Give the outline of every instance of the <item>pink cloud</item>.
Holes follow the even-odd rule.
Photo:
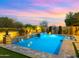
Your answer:
[[[48,26],[65,26],[65,23],[63,22],[55,24],[52,23],[49,23]]]
[[[26,11],[16,11],[16,10],[0,10],[0,14],[3,14],[3,15],[12,15],[12,16],[15,16],[20,19],[20,21],[22,20],[23,21],[26,23],[27,22],[27,23],[32,23],[32,24],[39,24],[40,21],[45,20],[45,19],[42,18],[39,18],[39,17],[45,17],[48,18],[48,19],[46,19],[46,20],[49,20],[49,18],[52,18],[52,20],[53,20],[53,18],[61,18],[60,15],[58,15],[54,13],[54,14],[53,13],[51,14],[51,13],[48,13],[44,11],[36,11],[36,10],[34,10],[32,12],[26,12]],[[49,22],[49,25],[52,25],[53,24],[53,21],[51,21]],[[64,22],[61,22],[62,23],[56,24],[56,25],[61,25],[64,24]],[[28,19],[27,17],[29,17]],[[25,17],[25,20],[24,17]],[[50,22],[52,22],[50,23]],[[22,18],[22,19],[21,19]],[[56,20],[55,20],[56,21]],[[30,21],[31,21],[31,22]],[[54,23],[55,24],[55,23]]]
[[[78,0],[34,0],[34,3],[37,4],[57,4],[62,2],[63,4],[63,2],[68,3],[74,3],[79,2]]]
[[[2,9],[2,11],[0,8],[0,14],[9,15],[13,15],[19,17],[24,17],[22,16],[29,17],[43,17],[56,18],[61,18],[65,17],[66,14],[71,11],[75,12],[79,10],[77,9],[78,10],[71,8],[63,8],[57,7],[55,8],[51,9],[53,8],[46,10],[41,11],[39,10],[31,10],[30,12],[26,11],[22,11],[12,10],[5,9],[7,10]]]
[[[55,5],[57,4],[61,4],[64,3],[69,4],[72,6],[70,7],[66,7],[69,8],[76,8],[77,7],[78,9],[79,1],[79,0],[34,0],[34,1],[33,5],[36,6],[48,6],[50,8],[59,7]]]
[[[10,10],[0,10],[0,14],[9,15],[13,15],[19,17],[23,16],[30,17],[30,16],[33,17],[53,17],[53,18],[57,16],[56,14],[52,14],[51,16],[51,13],[48,13],[44,11],[32,10],[32,12],[22,11]]]

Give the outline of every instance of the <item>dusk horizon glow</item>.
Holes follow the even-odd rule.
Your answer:
[[[78,8],[79,2],[79,0],[0,0],[0,17],[5,16],[16,19],[16,21],[19,21],[25,24],[28,24],[39,25],[40,22],[44,20],[47,21],[49,26],[53,25],[60,26],[65,26],[65,22],[64,21],[67,13],[68,14],[70,12],[78,12],[79,10],[79,6]]]

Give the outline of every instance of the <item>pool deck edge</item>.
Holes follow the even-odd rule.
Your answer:
[[[73,42],[76,42],[73,40],[64,40],[62,46],[60,50],[60,55],[64,57],[64,58],[68,57],[66,58],[76,58],[76,55],[75,50],[73,44]]]
[[[72,42],[74,42],[74,40],[64,40],[60,49],[60,51],[58,55],[53,55],[45,53],[39,52],[34,50],[28,49],[30,48],[25,48],[12,44],[4,45],[6,44],[0,44],[0,46],[9,50],[11,50],[18,53],[28,56],[34,58],[73,58],[71,57],[76,58],[76,56],[74,48]]]

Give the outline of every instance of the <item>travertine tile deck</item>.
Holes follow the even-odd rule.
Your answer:
[[[77,50],[79,50],[79,42],[75,42],[75,47],[76,45]]]
[[[73,36],[75,37],[77,42],[79,42],[79,36]]]
[[[72,42],[74,42],[74,40],[64,40],[64,41],[61,48],[61,52],[60,52],[63,56],[64,57],[76,57],[75,51],[73,46]]]

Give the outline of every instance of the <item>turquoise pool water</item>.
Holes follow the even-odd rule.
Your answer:
[[[50,34],[44,33],[40,33],[40,36],[36,37],[38,36],[35,37],[35,36],[31,38],[27,39],[23,39],[25,40],[21,39],[21,40],[22,41],[16,42],[14,44],[25,47],[30,48],[33,50],[34,50],[47,53],[52,54],[58,54],[60,50],[62,43],[64,39],[64,36],[60,35]]]

